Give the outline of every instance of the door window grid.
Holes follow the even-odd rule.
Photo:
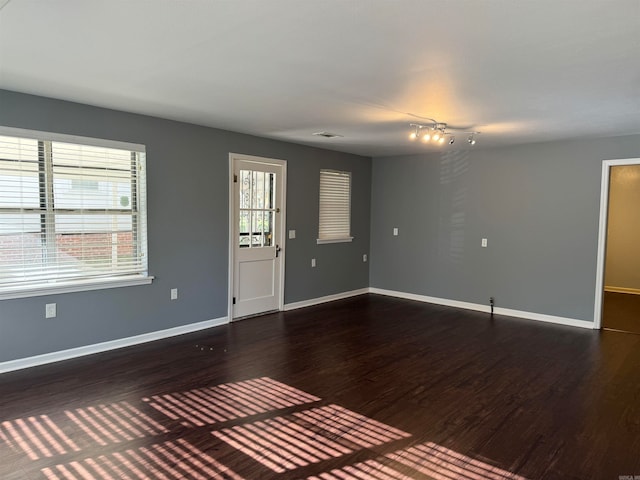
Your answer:
[[[239,233],[238,244],[240,248],[252,248],[272,246],[275,215],[275,173],[247,170],[240,170],[239,179]]]

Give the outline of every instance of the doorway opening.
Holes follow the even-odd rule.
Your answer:
[[[640,158],[603,161],[601,196],[600,225],[598,247],[598,257],[594,321],[597,328],[640,334],[640,208]]]

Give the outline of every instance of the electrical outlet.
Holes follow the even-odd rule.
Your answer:
[[[316,267],[316,259],[314,258],[312,259],[311,260],[311,267]]]
[[[394,236],[398,236],[398,233],[399,231],[397,227],[394,227],[393,230],[393,234]]]
[[[367,262],[368,258],[367,254],[363,254],[363,262]]]
[[[488,247],[487,246],[487,238],[482,238],[481,242],[481,246],[484,248]]]
[[[46,304],[45,313],[45,318],[54,318],[57,316],[57,312],[56,303],[51,303],[53,304]]]
[[[172,288],[170,291],[170,296],[171,300],[176,300],[178,297],[178,289],[176,288]]]

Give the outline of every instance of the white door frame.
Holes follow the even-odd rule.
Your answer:
[[[276,228],[281,248],[281,257],[278,280],[280,284],[278,303],[278,310],[284,311],[284,292],[286,248],[286,186],[287,162],[283,160],[240,154],[231,152],[229,154],[229,180],[228,184],[229,190],[229,243],[228,286],[228,305],[227,316],[229,321],[233,321],[234,272],[235,268],[235,247],[237,240],[234,235],[235,229],[235,205],[238,200],[234,194],[234,168],[236,160],[246,161],[271,165],[277,165],[282,167],[282,204],[279,224]]]
[[[602,170],[600,210],[597,259],[596,282],[594,309],[594,329],[602,329],[602,309],[604,290],[604,276],[606,252],[607,231],[610,181],[610,171],[612,166],[640,165],[640,158],[629,158],[627,159],[616,159],[603,161]]]

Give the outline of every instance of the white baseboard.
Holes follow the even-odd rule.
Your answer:
[[[368,288],[361,288],[363,289],[354,290],[307,300],[286,304],[284,306],[284,310],[287,311],[319,304],[337,300],[351,297],[364,294],[369,293],[370,289]]]
[[[490,306],[460,301],[427,296],[395,291],[387,290],[373,287],[369,289],[370,293],[378,294],[413,300],[429,303],[490,313]],[[595,328],[594,322],[582,320],[517,310],[495,307],[494,314],[545,322],[582,328],[591,329]]]
[[[0,373],[4,373],[8,372],[84,356],[107,351],[140,344],[171,337],[194,332],[230,323],[227,317],[221,317],[216,319],[180,326],[153,332],[80,347],[9,361],[0,363]]]
[[[228,316],[215,319],[124,338],[45,354],[3,362],[0,362],[0,373],[4,373],[107,351],[136,345],[211,328],[229,323]],[[284,304],[284,310],[288,311],[369,293],[377,294],[441,305],[489,313],[490,307],[485,305],[440,298],[370,287],[292,303]],[[495,307],[494,314],[590,329],[595,328],[593,322],[530,312]]]
[[[631,294],[640,295],[640,289],[631,288],[625,287],[605,286],[604,289],[606,292],[619,293],[624,293]]]

